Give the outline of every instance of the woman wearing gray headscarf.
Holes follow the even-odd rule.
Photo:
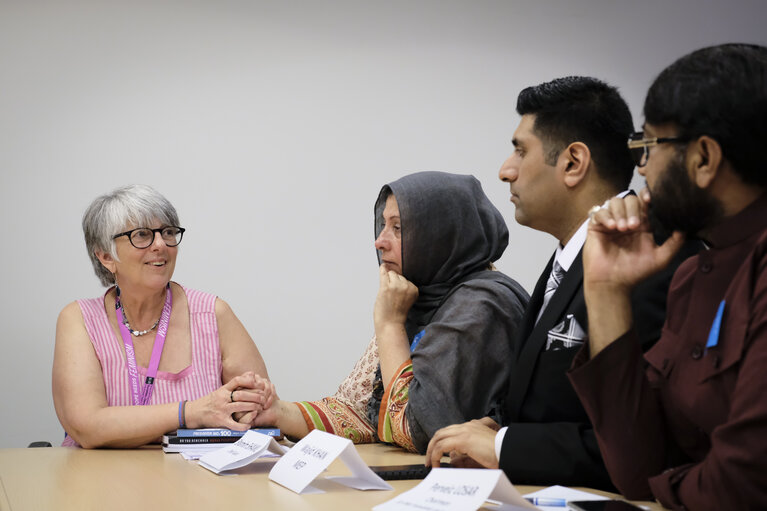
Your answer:
[[[406,176],[383,187],[375,204],[375,230],[379,264],[380,286],[374,309],[375,337],[335,395],[318,401],[293,403],[279,400],[258,415],[256,425],[275,425],[288,435],[299,439],[315,428],[365,443],[379,441],[394,443],[413,451],[424,452],[433,433],[444,426],[493,414],[506,386],[512,339],[529,297],[520,285],[493,267],[492,262],[500,257],[508,244],[508,231],[498,210],[493,206],[474,177],[435,172],[423,172]]]

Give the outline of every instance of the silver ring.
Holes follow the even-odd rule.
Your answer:
[[[235,402],[234,397],[233,399],[233,395],[235,391],[234,389],[233,391],[231,391],[230,395],[230,399],[232,403]]]

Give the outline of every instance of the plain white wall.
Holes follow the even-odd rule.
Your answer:
[[[511,150],[509,140],[519,119],[514,111],[516,95],[525,86],[569,74],[594,75],[621,87],[640,126],[643,96],[652,78],[674,59],[698,47],[734,40],[766,44],[763,2],[679,0],[621,1],[332,1],[72,1],[0,0],[0,277],[0,447],[20,447],[40,438],[60,443],[63,433],[53,410],[50,379],[56,317],[66,302],[103,293],[89,265],[80,228],[81,214],[93,198],[120,185],[137,182],[151,184],[173,201],[187,230],[174,278],[186,285],[216,293],[230,303],[259,346],[282,398],[315,399],[334,391],[372,335],[372,307],[377,285],[371,208],[381,185],[411,171],[438,170],[475,174],[509,223],[512,242],[498,266],[530,290],[555,244],[554,238],[516,226],[507,186],[497,181],[497,169]]]

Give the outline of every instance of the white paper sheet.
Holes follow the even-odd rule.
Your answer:
[[[352,488],[363,490],[391,490],[392,487],[371,470],[360,457],[353,444],[350,440],[317,430],[313,430],[285,454],[275,465],[270,472],[269,479],[297,493],[317,492],[322,491],[309,485],[338,457],[352,472],[352,477],[338,476],[326,478]]]
[[[503,511],[536,509],[520,495],[501,470],[445,468],[434,468],[421,483],[391,500],[374,507],[374,511],[412,511],[416,509],[423,511],[472,511],[478,509],[489,499],[499,502]]]
[[[278,444],[273,437],[249,430],[241,439],[234,443],[203,455],[198,462],[201,466],[217,474],[221,472],[231,470],[245,466],[268,452],[278,455],[282,454],[287,450]]]

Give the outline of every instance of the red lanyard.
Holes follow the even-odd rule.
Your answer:
[[[166,289],[166,296],[154,343],[151,357],[143,389],[139,392],[138,372],[135,357],[135,353],[131,335],[125,324],[125,319],[121,302],[119,288],[116,289],[115,307],[118,324],[125,348],[133,405],[145,405],[149,403],[153,392],[153,386],[163,349],[172,308],[172,294],[169,283]]]

